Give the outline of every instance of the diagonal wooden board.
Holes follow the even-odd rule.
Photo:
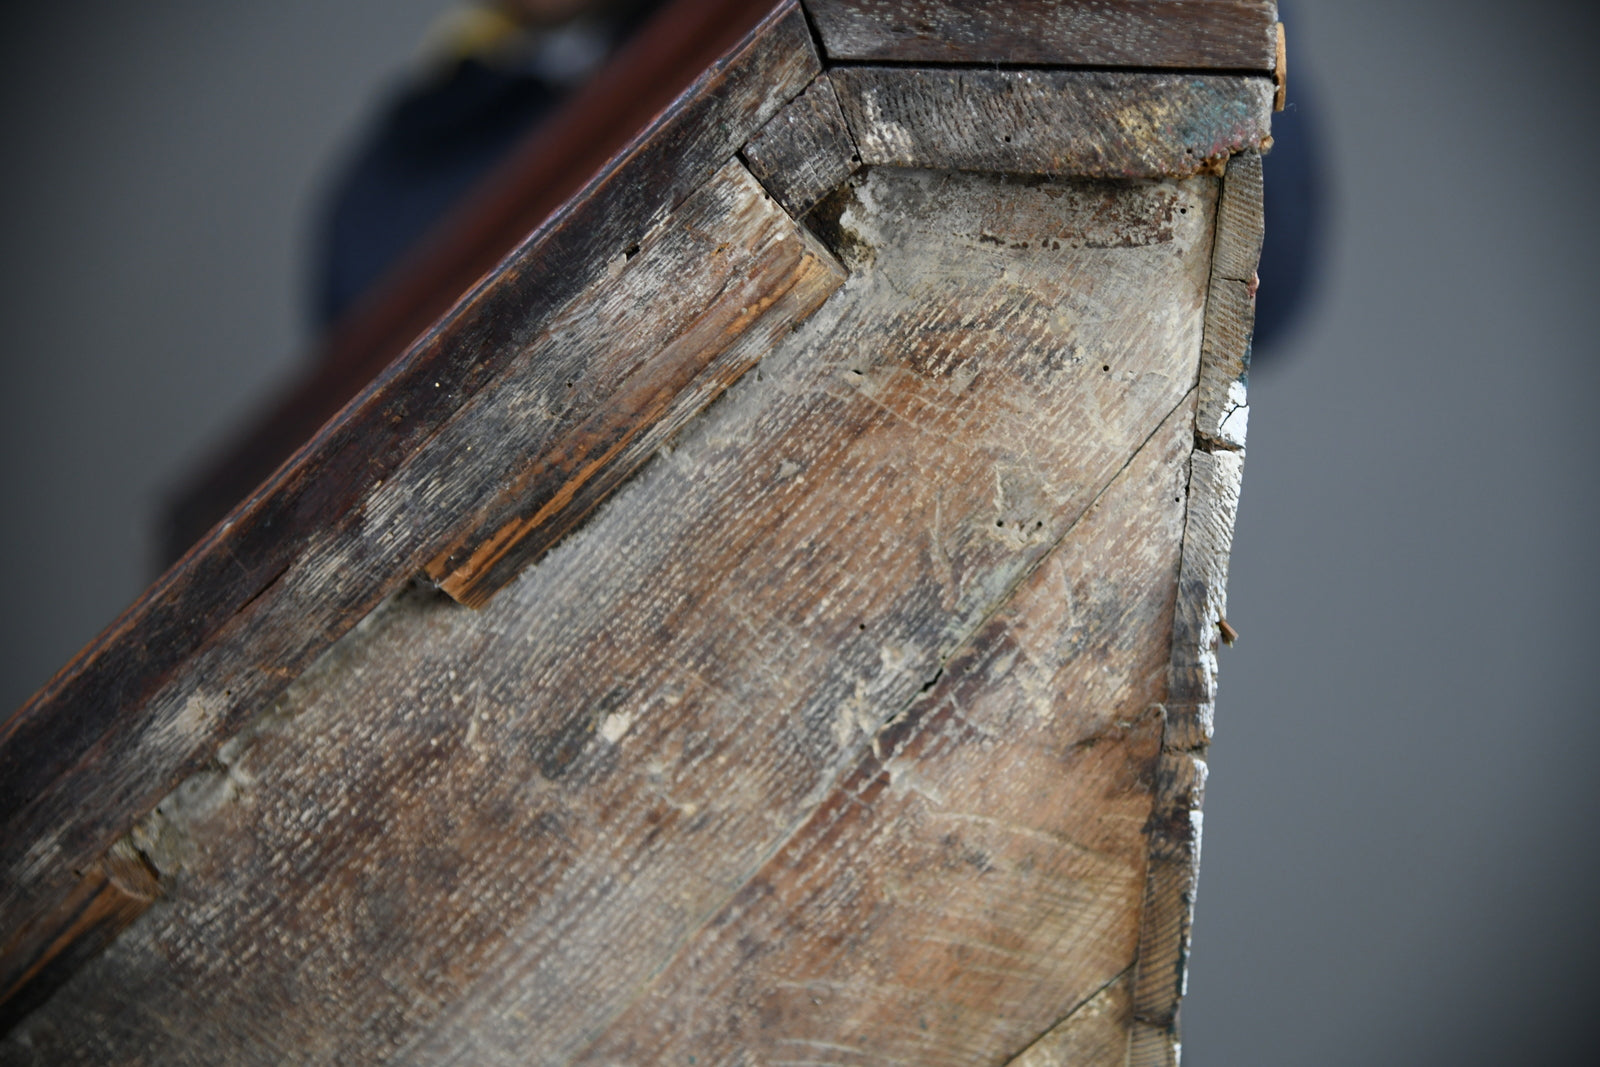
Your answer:
[[[951,1063],[1018,1053],[1133,965],[1167,686],[1217,182],[1046,182],[884,168],[865,171],[822,209],[853,274],[821,310],[775,341],[760,367],[568,540],[476,614],[422,592],[397,597],[361,625],[135,835],[170,887],[167,895],[11,1036],[6,1055],[104,1063],[140,1050],[168,1063],[297,1058],[497,1062],[651,1062],[694,1038],[775,1061]],[[870,1043],[796,1053],[807,1020],[810,1038],[835,1026]],[[981,997],[1012,990],[1015,1003],[975,1026]],[[1039,906],[1008,911],[1007,891]],[[726,925],[749,915],[749,941]]]

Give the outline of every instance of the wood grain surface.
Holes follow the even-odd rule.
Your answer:
[[[810,87],[775,116],[744,148],[741,154],[753,172],[790,214],[798,218],[809,212],[821,199],[844,182],[861,163],[828,75],[823,73]]]
[[[1265,77],[1028,70],[965,70],[888,67],[840,67],[829,74],[863,163],[913,167],[930,166],[1008,173],[1083,175],[1097,177],[1183,177],[1205,170],[1219,170],[1231,154],[1259,146],[1269,133],[1273,86]]]
[[[1007,1067],[1083,1067],[1095,1065],[1121,1065],[1127,1055],[1128,1035],[1131,1018],[1131,972],[1125,972],[1084,1003],[1075,1007],[1068,1016],[1008,1063]]]
[[[550,543],[699,407],[704,405],[838,286],[843,274],[831,255],[791,221],[737,162],[729,163],[635,246],[616,249],[589,290],[529,324],[506,355],[509,365],[408,458],[353,501],[347,514],[311,535],[275,582],[228,619],[169,673],[143,703],[84,709],[69,703],[59,712],[110,717],[86,758],[38,784],[36,795],[10,809],[0,853],[4,945],[27,920],[55,906],[59,922],[69,922],[72,872],[91,862],[178,781],[204,764],[223,740],[255,715],[341,634],[453,545],[478,543],[485,529],[502,529],[528,500],[549,502],[552,483],[561,507],[544,507],[537,538],[505,539],[520,558]],[[485,594],[506,571],[488,567],[466,572],[464,591]],[[4,750],[20,763],[27,738],[13,731]],[[443,379],[419,387],[418,405],[448,386]],[[90,684],[116,686],[129,678],[90,674]]]
[[[1140,935],[1133,917],[1147,886],[1146,826],[1160,787],[1160,709],[1168,682],[1217,182],[1042,182],[874,168],[817,209],[852,276],[799,328],[771,332],[764,362],[559,546],[474,613],[422,588],[387,600],[141,826],[135,837],[171,889],[0,1046],[5,1063],[370,1061],[600,1063],[616,1049],[680,1050],[694,1033],[717,1049],[755,1048],[766,1061],[950,1063],[1012,1058],[1127,971]],[[164,699],[139,764],[190,748],[222,715],[207,669],[249,654],[262,669],[303,660],[305,640],[287,632],[343,576],[417,559],[413,530],[461,484],[490,484],[445,434],[364,501],[351,544],[383,546],[380,560],[332,545],[286,575],[278,593]],[[823,996],[858,1044],[810,1045]],[[115,790],[93,799],[96,811],[131,807]]]
[[[897,62],[1210,69],[1273,72],[1276,58],[1275,0],[849,0],[804,0],[830,61],[893,61]]]

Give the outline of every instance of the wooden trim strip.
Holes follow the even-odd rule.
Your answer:
[[[1080,71],[963,70],[890,67],[836,68],[828,73],[864,164],[1107,178],[1182,178],[1204,171],[1218,172],[1232,154],[1261,146],[1270,129],[1272,83],[1264,77]]]
[[[317,655],[419,569],[432,552],[412,562],[404,553],[369,557],[365,569],[328,559],[328,545],[354,530],[371,533],[373,494],[469,400],[502,373],[551,313],[609,271],[821,69],[802,15],[792,2],[778,10],[591,182],[586,189],[265,484],[0,729],[0,940],[74,891],[74,870],[91,863],[171,786],[201,765],[212,749],[275,696]],[[318,605],[297,623],[280,615],[293,603]],[[394,520],[409,529],[418,519],[415,511]],[[313,592],[322,581],[338,591],[319,597]],[[371,554],[389,549],[358,537]],[[435,539],[446,530],[417,531]]]
[[[1274,71],[1276,0],[956,0],[804,0],[830,61],[993,64],[1235,70],[1268,73]]]
[[[1227,569],[1243,467],[1245,381],[1254,291],[1230,275],[1254,271],[1262,227],[1260,156],[1245,152],[1229,162],[1221,194],[1201,366],[1197,447],[1191,456],[1186,523],[1173,630],[1172,656],[1156,802],[1149,825],[1150,855],[1133,998],[1134,1009],[1127,1064],[1131,1067],[1176,1067],[1178,1060],[1177,1010],[1185,985],[1201,840],[1201,816],[1217,681],[1217,651],[1225,626]]]

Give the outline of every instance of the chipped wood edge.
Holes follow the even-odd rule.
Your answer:
[[[795,219],[800,219],[858,170],[862,160],[829,74],[825,71],[746,143],[740,153],[751,172],[774,199]]]
[[[1190,456],[1190,477],[1162,747],[1155,799],[1149,824],[1150,854],[1136,966],[1127,1067],[1176,1067],[1179,1060],[1178,1007],[1184,993],[1200,852],[1207,749],[1212,736],[1217,677],[1217,649],[1226,634],[1226,578],[1243,468],[1246,420],[1245,389],[1254,288],[1236,277],[1247,269],[1253,279],[1262,226],[1260,156],[1254,151],[1234,156],[1227,169],[1220,198],[1201,360],[1201,391],[1195,449]]]
[[[1284,24],[1280,21],[1274,24],[1274,47],[1275,51],[1273,77],[1275,89],[1274,96],[1274,112],[1280,112],[1285,109],[1287,96],[1287,56],[1286,33]]]
[[[59,910],[21,928],[0,951],[0,1036],[6,1033],[39,1005],[82,964],[107,947],[162,894],[155,867],[127,836],[118,840],[101,860],[90,866]]]

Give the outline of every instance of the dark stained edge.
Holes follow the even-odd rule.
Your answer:
[[[75,846],[67,856],[42,844],[48,827],[28,813],[37,800],[103,777],[133,754],[109,741],[134,734],[150,698],[264,596],[303,554],[313,536],[344,521],[365,495],[429,439],[523,347],[529,326],[606,272],[613,257],[632,245],[699,186],[821,69],[802,15],[793,1],[783,4],[701,78],[499,268],[177,564],[0,729],[0,901],[0,934],[9,950],[35,943],[56,945],[58,955],[87,940],[61,940],[78,922],[75,900],[92,890],[93,871],[80,875],[65,869],[86,848],[104,851],[144,810],[81,813],[85,827],[64,834]],[[263,706],[299,672],[289,669],[255,672],[254,703]],[[365,614],[359,606],[310,639],[314,650],[328,647]],[[146,808],[170,790],[176,779],[151,784]],[[102,945],[133,917],[115,909],[117,921]],[[249,719],[246,709],[227,718],[231,727]],[[385,586],[364,599],[376,603],[390,590]],[[410,579],[408,572],[391,575],[396,586]]]
[[[1186,519],[1173,631],[1173,643],[1156,800],[1149,823],[1150,855],[1137,958],[1127,1067],[1178,1067],[1178,1009],[1185,987],[1201,842],[1201,817],[1217,682],[1217,650],[1225,632],[1226,578],[1243,465],[1244,419],[1221,419],[1232,425],[1226,442],[1205,435],[1205,427],[1243,407],[1253,296],[1241,306],[1238,299],[1246,285],[1235,276],[1254,272],[1262,228],[1260,156],[1252,151],[1234,157],[1227,168],[1219,201],[1201,364],[1195,451],[1191,452]]]
[[[419,338],[467,292],[651,124],[686,89],[769,13],[779,0],[673,0],[662,7],[581,90],[536,129],[321,339],[301,377],[174,488],[162,518],[162,566],[173,562]]]
[[[828,61],[993,64],[1201,69],[1273,72],[1276,58],[1276,0],[1016,0],[803,0],[818,30]]]
[[[1103,178],[1180,178],[1203,172],[1218,173],[1233,154],[1262,146],[1270,127],[1272,83],[1255,75],[1140,73],[1121,71],[1005,70],[865,66],[833,68],[829,74],[863,164]]]

